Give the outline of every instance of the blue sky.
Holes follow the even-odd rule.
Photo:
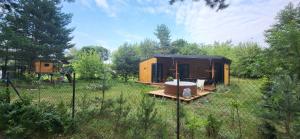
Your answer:
[[[205,6],[204,2],[191,2],[191,0],[185,0],[185,2],[179,2],[174,5],[169,5],[167,0],[77,0],[73,3],[64,3],[63,8],[63,12],[72,13],[73,17],[70,27],[76,27],[72,34],[75,38],[71,41],[79,48],[86,45],[101,45],[112,51],[125,42],[133,43],[142,41],[146,38],[157,40],[153,33],[158,24],[166,24],[169,28],[171,32],[171,36],[172,40],[182,38],[192,42],[209,44],[215,41],[221,41],[232,40],[233,44],[243,41],[255,41],[264,46],[268,46],[264,41],[264,30],[268,29],[275,21],[276,13],[291,1],[287,0],[226,0],[230,5],[230,7],[222,11],[217,12]],[[293,0],[293,3],[297,4],[300,0]]]

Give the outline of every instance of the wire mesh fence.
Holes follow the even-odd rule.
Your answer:
[[[104,95],[101,89],[101,80],[79,80],[77,78],[75,82],[39,81],[25,82],[18,80],[12,80],[12,83],[21,96],[30,98],[34,104],[47,103],[57,105],[61,103],[65,104],[70,114],[74,112],[77,124],[84,122],[84,126],[78,128],[88,128],[88,132],[84,131],[74,134],[85,134],[86,138],[91,138],[92,136],[110,138],[117,138],[123,135],[127,138],[132,138],[137,137],[134,127],[132,130],[128,125],[133,125],[140,120],[138,116],[144,108],[143,98],[149,91],[157,90],[163,88],[162,86],[154,86],[141,84],[130,81],[126,83],[117,79],[110,81],[111,88],[105,90]],[[247,79],[232,77],[229,87],[222,84],[216,84],[216,90],[208,95],[192,101],[188,103],[184,102],[180,102],[180,138],[206,138],[209,136],[213,137],[216,134],[221,137],[228,138],[260,138],[258,131],[258,127],[261,123],[260,115],[262,96],[260,89],[263,83],[261,79]],[[163,97],[149,97],[155,101],[155,121],[151,121],[151,118],[145,119],[154,123],[148,123],[143,126],[149,126],[149,129],[159,129],[163,131],[146,131],[152,139],[161,136],[166,136],[170,138],[176,137],[176,101]],[[119,105],[127,107],[129,112],[123,115],[127,121],[118,129],[129,130],[125,132],[115,133],[114,128],[115,121],[121,119],[115,119],[119,112]],[[9,88],[12,101],[20,99],[10,84]],[[216,118],[212,126],[211,133],[207,126],[211,122],[208,117]],[[125,103],[119,103],[120,97],[124,98]],[[6,84],[2,81],[1,88],[5,88]],[[75,97],[72,89],[75,88]],[[161,132],[166,132],[165,135],[161,135]],[[108,122],[106,126],[101,124]],[[96,126],[91,129],[90,126]],[[99,121],[94,119],[102,119]]]

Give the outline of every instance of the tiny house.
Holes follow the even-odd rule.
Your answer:
[[[199,56],[177,55],[164,55],[158,54],[139,63],[139,82],[144,83],[161,83],[167,81],[168,78],[174,78],[178,77],[181,81],[195,81],[198,79],[202,79],[212,83],[224,83],[224,85],[229,85],[230,81],[230,65],[231,61],[225,57],[217,56]]]
[[[34,72],[39,73],[47,74],[52,73],[57,71],[57,69],[53,61],[45,60],[35,60],[33,63],[34,68]]]

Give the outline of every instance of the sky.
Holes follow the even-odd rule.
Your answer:
[[[290,2],[297,4],[300,0],[227,0],[229,7],[221,11],[217,11],[206,6],[203,0],[196,2],[192,2],[192,0],[186,0],[183,2],[178,2],[173,5],[169,5],[169,0],[76,0],[72,3],[64,3],[62,12],[74,14],[72,20],[69,26],[75,28],[72,34],[73,38],[72,42],[78,48],[89,45],[100,45],[112,51],[116,50],[119,46],[126,42],[131,43],[137,43],[147,38],[158,41],[154,33],[155,29],[159,24],[163,24],[167,25],[171,32],[171,40],[184,39],[191,42],[206,44],[210,44],[216,41],[222,42],[230,40],[235,44],[240,42],[251,41],[257,42],[264,47],[268,47],[264,40],[264,31],[268,29],[274,24],[277,13],[285,7]]]

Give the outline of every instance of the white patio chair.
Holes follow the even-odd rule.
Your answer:
[[[204,84],[205,80],[203,80],[197,79],[196,86],[197,84],[197,88],[201,89],[199,90],[204,90]]]

